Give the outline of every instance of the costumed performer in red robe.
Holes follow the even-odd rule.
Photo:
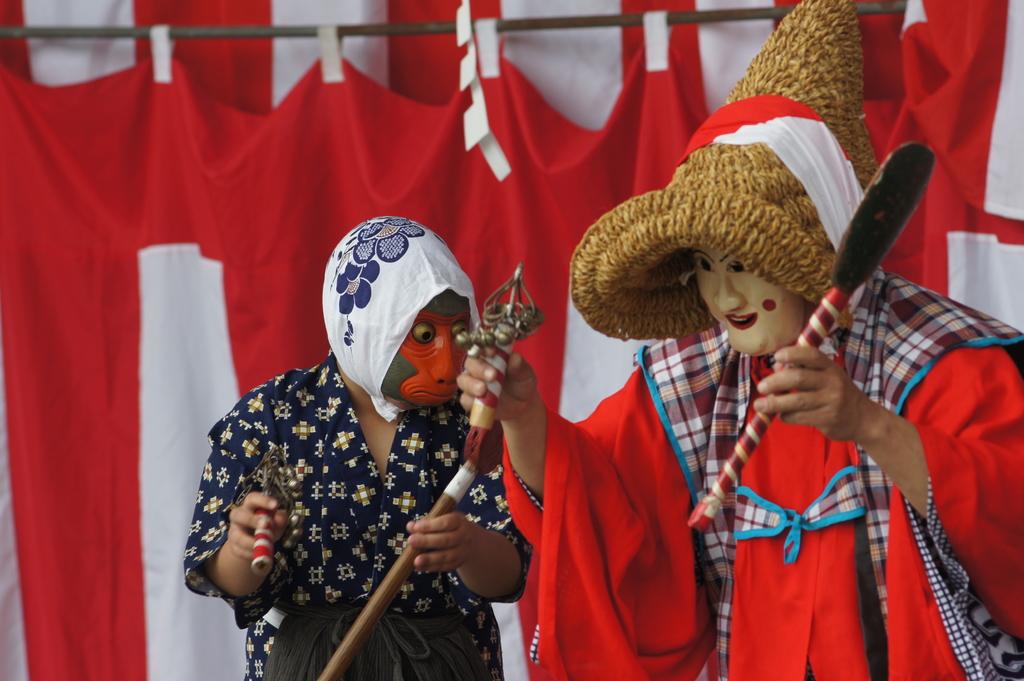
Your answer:
[[[836,247],[877,165],[862,120],[862,68],[857,16],[848,0],[804,0],[778,27],[723,106],[698,130],[668,187],[624,201],[589,228],[572,259],[571,286],[574,302],[592,328],[619,338],[674,338],[642,349],[629,382],[581,424],[571,424],[543,406],[531,367],[513,355],[498,410],[507,440],[506,485],[515,522],[540,552],[538,660],[559,679],[692,679],[707,669],[720,679],[987,679],[1024,677],[1024,475],[1024,379],[1024,337],[1017,330],[892,274],[878,271],[869,279],[820,350],[792,345],[828,286]],[[752,407],[775,418],[710,529],[698,534],[686,521],[731,454]],[[482,393],[494,370],[473,359],[459,380],[466,402]]]

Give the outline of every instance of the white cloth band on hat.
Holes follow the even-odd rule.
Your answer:
[[[788,116],[771,119],[762,123],[743,125],[734,132],[717,136],[712,143],[736,145],[763,143],[770,147],[776,155],[801,183],[817,210],[820,220],[833,247],[837,250],[848,225],[863,196],[863,192],[853,167],[835,138],[824,122],[806,118]]]
[[[388,421],[394,421],[402,410],[383,396],[381,386],[387,371],[419,312],[437,295],[449,289],[469,300],[471,319],[474,327],[478,320],[472,284],[443,240],[428,228],[406,218],[386,216],[370,219],[350,231],[335,248],[326,266],[322,300],[324,317],[330,346],[343,372],[369,394],[378,413]]]

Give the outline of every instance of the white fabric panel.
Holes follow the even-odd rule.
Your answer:
[[[947,234],[948,254],[948,279],[949,295],[956,300],[989,314],[1019,329],[1024,329],[1024,299],[1020,294],[1024,289],[1024,245],[1000,243],[995,235],[963,232],[951,232]]]
[[[129,39],[105,40],[33,39],[28,41],[30,66],[33,81],[48,85],[64,85],[92,80],[135,65],[135,42]],[[132,0],[98,0],[84,1],[62,0],[23,0],[23,13],[25,26],[69,25],[74,26],[132,26],[134,21]]]
[[[621,28],[586,28],[529,32],[514,32],[503,34],[506,58],[518,68],[553,108],[581,127],[594,130],[603,128],[621,92],[623,72]],[[502,17],[509,18],[605,14],[618,14],[621,10],[620,0],[501,0]]]
[[[770,20],[754,20],[700,24],[698,28],[698,42],[707,111],[711,112],[720,107],[731,89],[742,76],[751,61],[773,30],[775,24]],[[765,0],[696,0],[695,5],[696,10],[707,10],[761,8],[773,5]]]
[[[387,19],[387,2],[375,0],[346,0],[342,3],[335,0],[272,0],[272,24],[277,25],[318,25],[386,23]],[[274,38],[273,43],[272,90],[274,107],[280,103],[320,56],[319,41],[315,38]],[[387,38],[383,37],[345,37],[342,42],[342,53],[345,60],[365,74],[384,85],[388,83]]]
[[[9,450],[7,434],[6,395],[4,375],[2,332],[0,327],[0,554],[6,563],[0,573],[0,678],[9,681],[29,681],[21,600],[19,570],[9,466]]]
[[[244,676],[244,632],[235,626],[231,609],[221,600],[194,595],[184,586],[182,556],[200,475],[210,450],[205,436],[213,423],[231,409],[239,395],[229,340],[221,264],[202,257],[196,244],[154,246],[139,252],[141,322],[140,359],[140,489],[147,651],[148,681],[175,681],[181,679],[238,679]]]
[[[559,412],[565,418],[571,421],[579,421],[589,416],[600,401],[620,389],[633,370],[633,359],[639,347],[650,342],[634,341],[624,341],[603,335],[588,326],[570,299],[567,309],[566,339]]]
[[[908,0],[904,15],[904,21],[901,30],[901,35],[910,27],[915,24],[928,22],[923,0]]]
[[[1008,3],[1008,14],[1001,80],[991,139],[986,181],[985,208],[987,212],[1024,221],[1024,2],[1017,0]]]
[[[518,608],[515,604],[503,603],[493,603],[492,607],[500,630],[503,666],[505,681],[529,681],[530,677],[527,666],[526,651],[522,635],[522,628]]]

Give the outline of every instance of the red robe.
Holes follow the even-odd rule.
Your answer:
[[[539,551],[540,662],[559,679],[693,679],[699,674],[715,643],[714,625],[703,588],[696,585],[692,535],[686,524],[692,502],[641,373],[637,372],[620,391],[603,402],[588,420],[575,425],[548,413],[544,510],[540,511],[510,472],[505,479],[514,520]],[[1024,470],[1018,450],[1024,435],[1024,382],[1006,352],[997,347],[954,351],[942,358],[910,397],[904,415],[919,428],[930,475],[934,502],[958,558],[998,624],[1011,634],[1024,638],[1024,523]],[[809,658],[820,679],[868,679],[856,600],[852,524],[845,523],[803,533],[801,555],[794,565],[783,564],[783,536],[739,541],[736,556],[730,679],[802,679]],[[950,647],[911,531],[903,500],[897,490],[892,497],[887,573],[890,679],[964,679]],[[745,471],[743,482],[778,504],[802,510],[821,490],[833,472],[850,463],[853,450],[847,443],[830,443],[814,429],[775,422]]]

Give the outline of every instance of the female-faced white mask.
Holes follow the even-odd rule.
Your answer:
[[[741,262],[725,253],[707,247],[693,250],[694,268],[692,274],[696,279],[700,294],[710,313],[726,328],[730,345],[737,351],[756,356],[770,354],[797,341],[812,308],[805,299],[746,270]]]

